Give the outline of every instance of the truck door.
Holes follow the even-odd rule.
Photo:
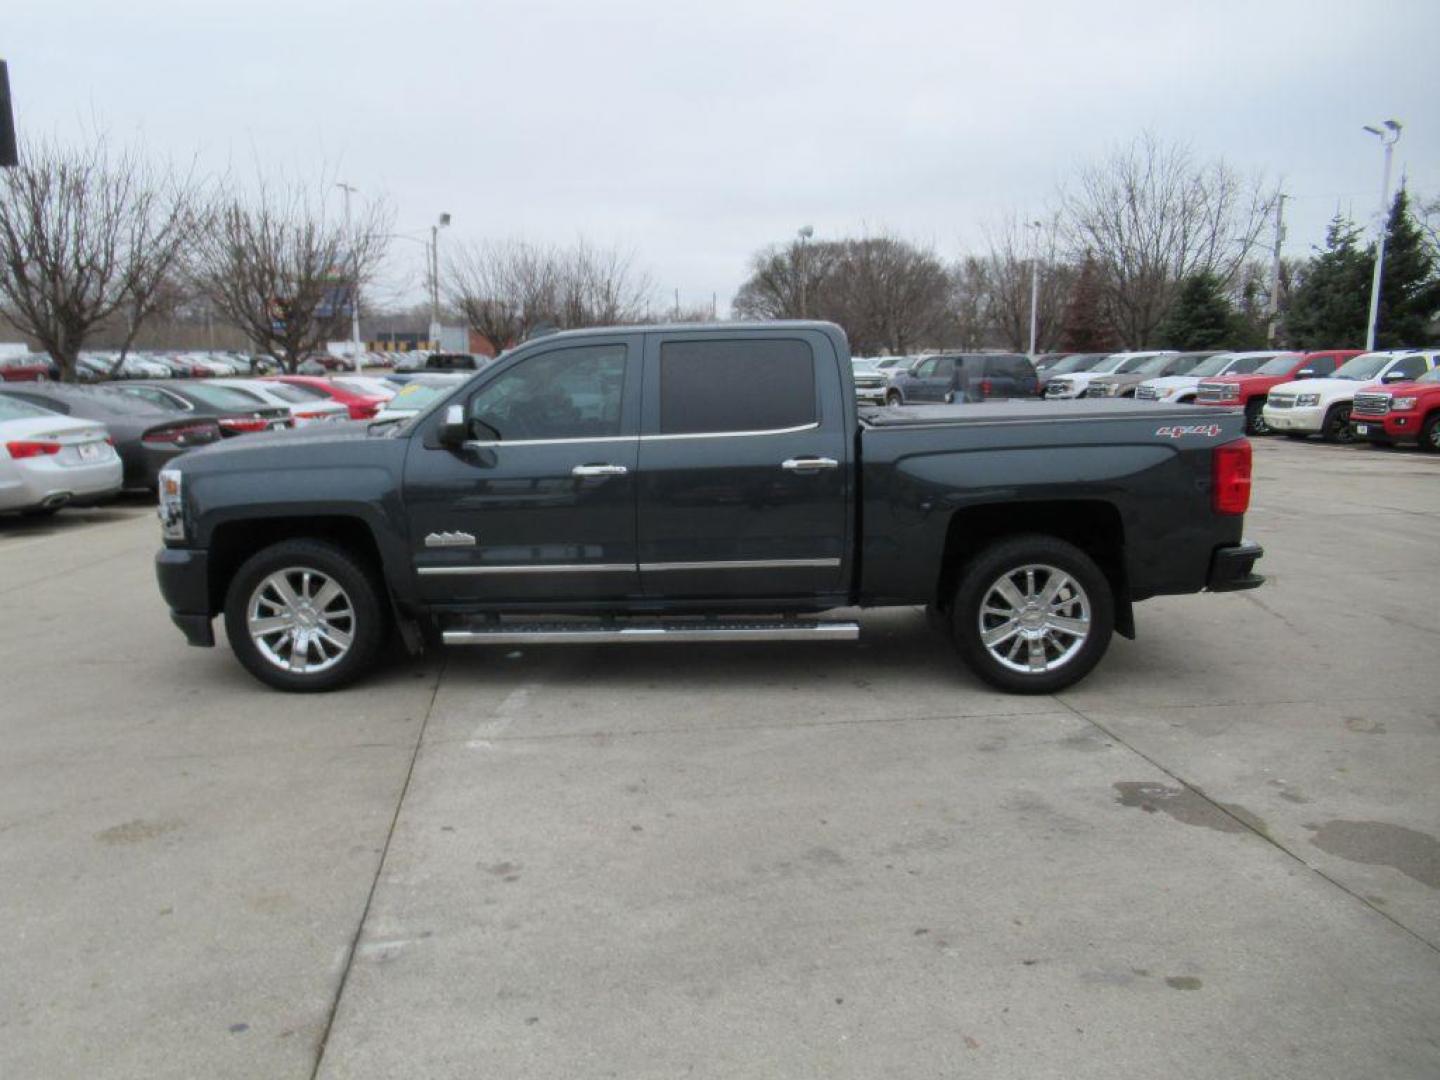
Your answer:
[[[450,403],[464,405],[469,439],[462,450],[442,448],[435,438],[445,406],[412,436],[405,469],[404,494],[420,597],[431,602],[481,603],[519,601],[611,600],[639,594],[635,525],[641,347],[640,334],[527,350],[507,362],[501,360],[474,389]]]
[[[657,333],[647,336],[639,470],[638,538],[641,584],[647,597],[744,599],[811,596],[842,593],[849,578],[849,510],[853,480],[850,431],[854,423],[840,384],[839,358],[827,336],[816,332],[776,330],[773,334]]]

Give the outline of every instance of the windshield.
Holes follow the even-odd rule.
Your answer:
[[[321,399],[328,399],[332,396],[317,387],[307,384],[283,382],[268,384],[272,386],[282,386],[302,396],[296,401],[306,399],[312,400]]]
[[[54,416],[52,411],[0,394],[0,420],[8,420]]]
[[[1136,374],[1147,375],[1159,375],[1166,372],[1167,367],[1177,358],[1168,356],[1157,356],[1146,360],[1137,367],[1129,370]],[[1182,364],[1171,373],[1177,374],[1182,373],[1181,369],[1184,365]]]
[[[332,380],[335,385],[350,392],[363,395],[393,397],[394,388],[378,380],[350,377],[352,378],[337,378]]]
[[[1375,378],[1392,358],[1388,353],[1369,353],[1354,358],[1348,361],[1334,372],[1332,378],[1361,381]]]
[[[202,403],[225,409],[251,409],[257,404],[262,403],[258,399],[243,391],[234,388],[222,386],[209,386],[197,381],[195,385],[187,386],[186,389],[189,395]]]
[[[1287,375],[1298,360],[1293,356],[1276,356],[1255,370],[1255,374],[1262,375]]]
[[[1114,373],[1127,374],[1140,371],[1146,366],[1156,360],[1165,360],[1169,357],[1158,357],[1136,356],[1126,360],[1114,369]]]
[[[286,402],[297,404],[308,404],[314,402],[314,396],[303,392],[291,385],[282,383],[270,383],[263,387],[265,391]]]
[[[1051,375],[1075,373],[1082,371],[1089,371],[1106,358],[1108,354],[1079,354],[1061,359],[1046,369],[1046,374]]]
[[[1220,374],[1231,362],[1232,354],[1226,353],[1221,353],[1202,361],[1192,368],[1187,374],[1196,377],[1205,377]]]
[[[1118,373],[1134,358],[1121,354],[1110,356],[1087,370],[1092,372],[1104,374]]]
[[[852,359],[852,369],[856,372],[873,372],[878,369],[876,361],[869,359]]]

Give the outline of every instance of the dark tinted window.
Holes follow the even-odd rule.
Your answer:
[[[1421,356],[1410,356],[1400,359],[1387,374],[1399,373],[1411,380],[1426,372],[1427,366],[1425,359]]]
[[[988,365],[990,373],[996,376],[1003,376],[1018,379],[1028,378],[1034,375],[1034,370],[1027,358],[1019,355],[1005,355],[988,358]]]
[[[661,346],[660,369],[660,430],[666,434],[770,430],[802,426],[817,420],[813,352],[806,342],[791,340],[747,340],[743,341],[670,342]]]
[[[53,412],[69,414],[71,410],[67,404],[59,400],[11,391],[7,391],[6,396],[26,402]]]
[[[608,437],[620,435],[627,347],[619,344],[558,349],[524,360],[485,386],[471,398],[469,410],[473,438],[484,440],[523,440]]]
[[[1333,356],[1315,358],[1305,363],[1304,367],[1309,368],[1317,376],[1329,375],[1337,368],[1337,358]]]
[[[1253,374],[1264,361],[1266,357],[1247,357],[1236,360],[1226,373],[1232,375]]]

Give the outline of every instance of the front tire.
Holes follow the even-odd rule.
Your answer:
[[[903,398],[899,391],[895,390],[889,390],[886,395],[886,406],[897,407],[903,404]]]
[[[1114,599],[1109,581],[1090,556],[1065,540],[1038,534],[1025,534],[1001,540],[980,551],[963,570],[952,608],[954,641],[963,661],[984,681],[1009,692],[1032,694],[1053,693],[1075,684],[1093,669],[1106,652],[1114,627]]]
[[[1328,443],[1350,443],[1354,441],[1354,435],[1349,426],[1351,406],[1347,404],[1338,404],[1330,409],[1326,415],[1322,431],[1322,439]]]
[[[1421,428],[1418,445],[1423,452],[1434,453],[1440,453],[1440,412],[1436,412],[1427,417]]]
[[[1263,398],[1254,398],[1245,406],[1245,429],[1247,434],[1253,436],[1262,436],[1270,434],[1271,430],[1263,415],[1263,409],[1265,402]]]
[[[320,540],[298,539],[279,542],[256,553],[239,568],[227,591],[224,614],[227,636],[238,659],[253,676],[274,688],[294,692],[328,691],[349,684],[369,670],[384,640],[388,626],[381,588],[367,568],[344,548]]]

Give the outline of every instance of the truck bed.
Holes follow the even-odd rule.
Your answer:
[[[1208,422],[1227,412],[1239,415],[1239,410],[1222,410],[1185,405],[1138,402],[1128,399],[1089,399],[1050,401],[1038,399],[1006,399],[976,403],[945,405],[869,406],[858,408],[858,416],[862,427],[881,429],[888,428],[953,426],[992,422],[1011,424],[1028,420],[1059,421],[1094,420],[1138,420]]]

